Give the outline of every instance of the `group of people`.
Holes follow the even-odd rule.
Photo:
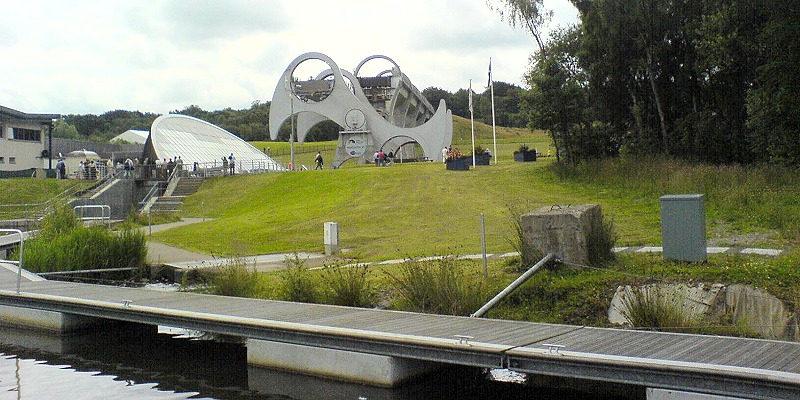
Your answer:
[[[109,159],[105,164],[100,161],[86,159],[80,162],[74,173],[76,179],[86,180],[90,179],[94,180],[105,176],[112,171],[112,161]],[[56,175],[56,179],[67,179],[67,167],[64,159],[60,158],[55,165]]]
[[[235,174],[235,170],[236,160],[233,153],[232,153],[227,157],[222,156],[223,172],[224,174],[227,170],[230,176]]]
[[[386,166],[393,163],[394,156],[392,151],[385,153],[381,150],[377,150],[373,155],[376,166]]]

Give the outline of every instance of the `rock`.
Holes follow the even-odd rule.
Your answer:
[[[522,250],[524,259],[537,260],[548,253],[553,253],[564,262],[586,265],[590,264],[589,254],[590,246],[589,240],[593,232],[602,229],[602,215],[600,206],[595,204],[585,204],[585,205],[545,207],[521,216],[521,225],[523,236]]]

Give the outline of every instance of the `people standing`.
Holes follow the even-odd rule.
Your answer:
[[[183,161],[180,155],[176,159],[176,167],[178,176],[181,176],[183,168]]]
[[[230,175],[234,175],[235,173],[235,161],[236,161],[233,153],[232,152],[228,158],[228,159],[230,170]]]
[[[174,171],[175,167],[175,162],[171,157],[167,163],[167,179],[171,179],[173,171]]]
[[[442,155],[443,163],[446,163],[447,157],[448,157],[449,149],[446,147],[445,146],[442,150]]]
[[[124,162],[123,168],[124,170],[124,176],[125,178],[129,178],[133,169],[133,161],[129,158],[127,158]]]
[[[315,170],[317,169],[322,170],[323,168],[323,157],[322,157],[320,152],[318,152],[315,158],[315,164],[316,162]]]
[[[65,172],[66,174],[66,167],[65,163],[63,159],[59,159],[56,165],[57,180],[58,179],[66,179]]]

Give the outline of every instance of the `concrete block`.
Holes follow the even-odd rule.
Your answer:
[[[325,255],[331,255],[337,253],[339,250],[339,238],[338,223],[334,222],[324,222],[324,239]]]
[[[708,394],[698,393],[667,389],[647,388],[646,400],[748,400],[743,398]]]
[[[102,323],[103,319],[63,313],[26,308],[9,306],[0,306],[0,314],[3,326],[22,327],[61,334],[83,329],[87,327]]]
[[[521,216],[521,225],[523,233],[523,257],[537,260],[547,253],[554,253],[560,259],[567,262],[585,265],[589,265],[590,235],[597,230],[602,229],[602,214],[600,206],[595,204],[584,204],[586,205],[544,207],[532,212]]]
[[[413,377],[425,374],[439,367],[437,363],[393,357],[300,345],[252,339],[247,339],[247,363],[252,366],[289,371],[337,380],[383,387],[394,387]]]

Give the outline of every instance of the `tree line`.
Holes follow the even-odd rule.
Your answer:
[[[779,0],[570,0],[579,11],[580,23],[555,33],[549,41],[540,44],[526,79],[530,89],[524,93],[522,105],[532,126],[551,131],[560,159],[570,162],[622,154],[655,154],[713,163],[740,163],[765,162],[800,165],[800,80],[800,2]],[[514,10],[516,19],[508,22],[532,21],[547,14],[540,0],[498,0],[500,11]]]
[[[115,110],[98,115],[90,114],[78,115],[74,114],[66,115],[55,123],[54,137],[87,140],[108,141],[130,129],[147,131],[159,114],[137,111]],[[270,102],[254,101],[249,108],[238,110],[230,108],[213,111],[205,110],[196,105],[191,105],[179,110],[170,111],[170,114],[180,114],[194,117],[216,125],[248,141],[270,141],[268,131]],[[527,125],[526,115],[519,107],[523,89],[517,86],[502,82],[494,82],[496,121],[499,126],[522,127]],[[422,92],[435,108],[443,98],[454,115],[469,118],[468,101],[468,89],[460,89],[454,94],[438,88],[430,87]],[[331,121],[325,121],[313,127],[306,137],[307,141],[320,141],[337,140],[340,127]],[[488,88],[483,93],[473,95],[473,107],[476,119],[491,125],[491,102]],[[287,122],[281,129],[278,136],[278,141],[289,141],[290,124]]]
[[[107,141],[128,130],[141,130],[148,131],[159,114],[136,111],[115,110],[98,115],[91,114],[79,115],[74,114],[66,115],[56,122],[54,130],[54,137],[88,140]],[[229,108],[213,111],[206,111],[196,105],[191,105],[181,110],[174,110],[169,114],[181,114],[191,116],[211,123],[237,135],[247,141],[268,140],[269,103],[254,101],[248,109],[236,110]]]

